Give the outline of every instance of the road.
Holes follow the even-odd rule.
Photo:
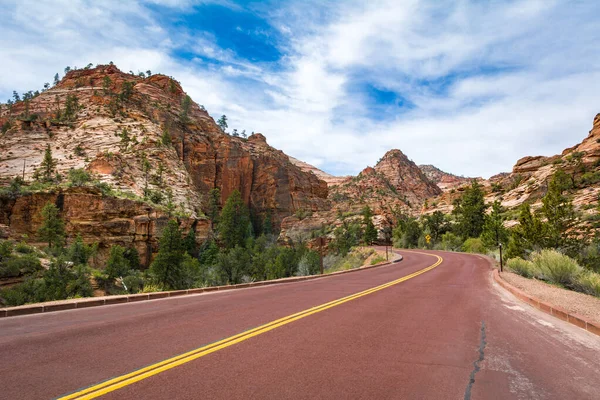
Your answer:
[[[600,399],[600,338],[540,312],[512,297],[492,282],[489,262],[480,256],[455,253],[402,251],[404,261],[393,265],[309,281],[94,308],[0,319],[0,399],[54,399],[74,393],[74,399],[85,393],[111,399],[244,399],[248,398],[309,399]],[[172,358],[190,352],[186,357]]]

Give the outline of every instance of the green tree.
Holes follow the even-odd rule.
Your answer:
[[[36,180],[40,180],[44,182],[52,182],[56,174],[57,161],[53,157],[51,148],[49,143],[44,152],[44,156],[42,161],[38,169],[36,170],[35,175]]]
[[[524,203],[520,207],[520,212],[518,220],[519,224],[512,229],[509,240],[506,254],[507,258],[521,257],[525,257],[527,253],[533,250],[541,249],[545,246],[547,227],[538,216],[531,212],[530,204]]]
[[[97,247],[98,246],[94,244],[90,245],[85,244],[80,234],[78,234],[74,242],[71,244],[67,250],[67,259],[74,263],[76,265],[87,265],[90,257],[96,252]]]
[[[57,72],[54,77],[54,86],[55,86],[60,82],[59,75]]]
[[[189,123],[189,112],[191,104],[191,99],[189,95],[186,95],[182,100],[181,107],[181,111],[179,116],[182,123],[185,124]]]
[[[184,239],[184,247],[186,252],[193,257],[197,257],[198,250],[196,240],[196,233],[194,227],[190,227],[189,231]]]
[[[433,242],[438,242],[443,234],[448,230],[447,225],[444,214],[440,211],[434,211],[433,213],[425,216],[424,219],[424,224],[427,229],[428,227]]]
[[[484,201],[484,193],[480,184],[474,179],[471,185],[455,203],[453,212],[456,216],[457,220],[457,233],[465,239],[471,237],[475,238],[480,236],[482,232],[485,219],[485,211],[486,207]]]
[[[422,235],[422,229],[417,219],[409,216],[406,220],[401,223],[394,229],[392,233],[394,240],[394,246],[404,248],[413,248],[418,247],[419,243],[419,239]]]
[[[110,279],[113,280],[119,277],[123,277],[128,275],[131,269],[130,263],[125,254],[126,250],[123,246],[115,245],[111,247],[110,252],[109,258],[108,258],[105,271]]]
[[[65,102],[65,109],[62,115],[62,119],[66,121],[74,121],[76,117],[79,110],[79,105],[77,96],[73,95],[68,95]]]
[[[68,174],[69,178],[69,182],[70,186],[80,187],[83,186],[92,180],[91,176],[88,172],[81,168],[71,169]]]
[[[572,202],[564,193],[569,187],[573,187],[569,176],[565,174],[562,170],[558,170],[553,176],[549,183],[548,191],[542,200],[542,206],[541,210],[547,220],[547,239],[546,246],[557,248],[573,244],[569,242],[568,233],[569,229],[575,224],[576,217]]]
[[[201,247],[199,251],[199,260],[202,265],[211,266],[216,264],[219,252],[219,249],[217,245],[215,240],[211,237],[205,241]]]
[[[226,130],[228,127],[227,119],[226,115],[222,115],[217,122],[217,124],[222,132],[226,134]]]
[[[121,91],[119,95],[119,99],[124,102],[126,102],[130,100],[133,95],[135,83],[131,81],[127,81],[123,83]]]
[[[172,143],[171,134],[170,136],[169,130],[165,128],[163,131],[161,138],[161,143],[165,146],[170,146]]]
[[[377,240],[378,234],[377,230],[375,226],[372,221],[373,213],[369,206],[367,205],[362,209],[363,223],[363,240],[367,245],[371,245]]]
[[[247,250],[239,246],[235,246],[235,247],[219,254],[218,259],[218,263],[221,276],[221,283],[237,284],[241,282],[242,278],[246,273],[251,261],[249,253]]]
[[[221,240],[225,248],[231,249],[237,246],[244,247],[247,239],[251,237],[251,224],[249,211],[242,199],[241,194],[238,190],[234,190],[228,198],[224,206],[220,216],[218,229]]]
[[[363,236],[361,226],[358,222],[344,220],[341,225],[333,230],[334,238],[330,245],[330,247],[344,257],[350,251],[352,247],[357,246]]]
[[[271,214],[270,212],[267,212],[263,220],[262,229],[262,234],[267,235],[272,235],[273,233],[273,225],[272,221]]]
[[[221,198],[221,193],[219,188],[215,187],[215,188],[211,189],[209,193],[209,197],[208,216],[211,222],[211,229],[215,229],[216,225],[218,224],[219,214],[219,210]]]
[[[104,94],[106,95],[110,93],[110,89],[112,84],[112,82],[111,78],[107,75],[103,78],[103,86],[102,84]]]
[[[491,248],[497,246],[499,244],[506,245],[508,241],[508,231],[504,226],[504,222],[503,209],[500,202],[496,200],[492,206],[491,214],[485,216],[485,221],[481,237],[483,243],[486,247]]]
[[[38,233],[40,240],[48,242],[48,246],[51,250],[56,247],[61,248],[64,242],[65,234],[64,222],[59,215],[59,210],[54,203],[48,202],[43,208],[41,212],[42,218],[42,224],[39,229]]]
[[[159,284],[168,289],[180,289],[182,285],[183,273],[182,263],[184,252],[183,243],[180,230],[176,221],[170,220],[163,231],[159,243],[159,252],[149,268],[151,273]]]

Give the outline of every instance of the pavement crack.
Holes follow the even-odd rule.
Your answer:
[[[486,322],[482,321],[481,328],[480,333],[481,331],[480,339],[479,350],[479,356],[477,360],[473,364],[474,367],[470,375],[468,384],[465,391],[464,400],[471,400],[471,392],[473,385],[475,381],[475,377],[476,373],[481,369],[480,364],[484,359],[484,352],[486,344],[487,344],[486,339],[485,323]]]

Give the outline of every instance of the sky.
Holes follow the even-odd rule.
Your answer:
[[[175,77],[196,102],[203,105],[215,119],[225,113],[231,129],[262,132],[272,146],[335,175],[356,174],[369,165],[373,166],[388,150],[398,148],[418,164],[432,164],[456,175],[488,177],[511,169],[517,159],[527,155],[553,155],[581,141],[590,131],[593,118],[600,110],[600,32],[597,21],[600,10],[599,1],[520,0],[516,1],[472,0],[267,1],[201,0],[92,1],[84,0],[1,0],[0,5],[0,99],[5,102],[13,93],[39,89],[67,66],[115,63],[122,71],[150,71]]]

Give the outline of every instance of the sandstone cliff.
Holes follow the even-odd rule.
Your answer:
[[[151,213],[161,214],[171,192],[177,214],[200,221],[208,206],[207,196],[211,189],[220,188],[222,203],[235,189],[239,190],[255,216],[259,219],[269,214],[276,229],[283,218],[299,210],[316,210],[329,208],[327,184],[312,173],[305,172],[293,164],[284,153],[269,146],[264,136],[258,133],[246,139],[224,134],[203,107],[188,98],[177,81],[164,75],[142,77],[121,72],[113,64],[93,68],[70,71],[57,85],[28,100],[0,107],[0,183],[6,186],[13,177],[23,175],[29,182],[40,163],[46,146],[50,145],[63,183],[50,191],[59,192],[67,187],[64,180],[71,168],[84,168],[112,188],[118,199],[95,198],[99,203],[109,202],[114,210],[128,210],[121,214],[109,214],[104,206],[86,210],[85,203],[74,202],[65,215],[70,220],[69,233],[80,232],[80,226],[72,222],[81,218],[103,226],[98,237],[118,237],[124,228],[115,225],[114,233],[108,227],[112,218],[126,219],[130,232],[138,230],[135,218],[147,214],[146,207],[152,208]],[[11,206],[4,202],[2,213],[13,216],[4,222],[15,236],[35,231],[35,222],[28,228],[13,219],[20,214],[19,204],[39,201],[30,197],[18,200]],[[153,193],[146,205],[133,207],[126,198],[141,200],[145,193]],[[65,199],[73,197],[71,193],[65,193]]]
[[[569,194],[573,199],[574,206],[584,214],[584,219],[592,220],[597,213],[598,201],[600,194],[600,113],[594,119],[592,128],[586,138],[579,144],[564,150],[561,154],[548,157],[542,156],[530,156],[519,159],[514,166],[512,172],[495,175],[488,180],[479,180],[483,185],[486,191],[486,202],[490,203],[496,200],[501,201],[502,205],[508,209],[514,209],[526,202],[531,203],[534,209],[540,207],[542,198],[546,193],[549,180],[556,170],[561,169],[570,175],[574,186]],[[430,201],[434,206],[428,212],[436,210],[447,212],[452,211],[452,201],[461,194],[463,186],[459,186]]]

